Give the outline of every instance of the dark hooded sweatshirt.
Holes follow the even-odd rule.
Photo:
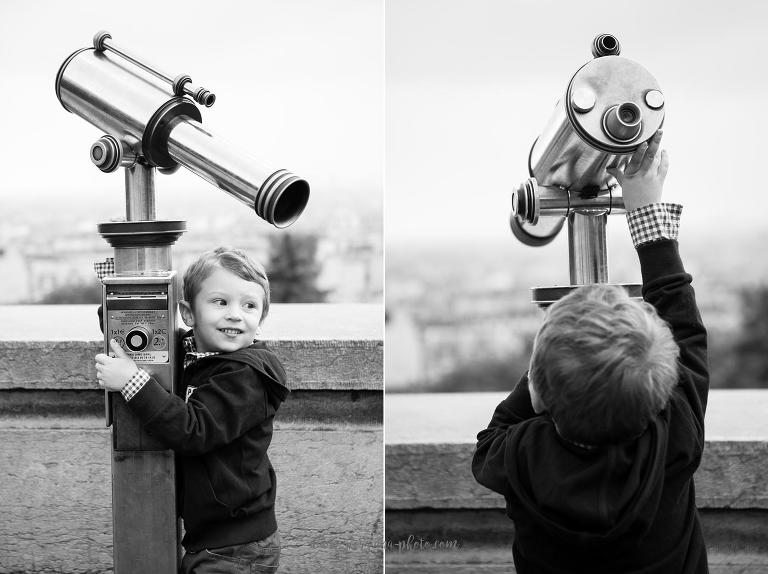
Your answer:
[[[187,401],[166,391],[153,378],[127,403],[143,422],[145,429],[178,453],[182,490],[180,511],[186,531],[182,544],[189,551],[247,543],[265,538],[277,530],[274,508],[276,489],[275,473],[267,455],[272,436],[274,415],[289,392],[283,367],[276,356],[259,343],[233,352],[203,357],[184,369],[181,391],[188,397]]]
[[[577,573],[696,574],[708,572],[705,546],[695,502],[693,474],[699,464],[704,446],[704,418],[708,389],[706,334],[696,305],[690,277],[683,269],[675,241],[663,240],[638,247],[643,279],[643,296],[669,324],[680,349],[679,380],[667,407],[650,422],[641,436],[628,441],[591,447],[579,446],[560,437],[549,415],[537,416],[532,407],[526,376],[497,408],[487,429],[480,432],[472,467],[477,482],[505,496],[507,513],[515,524],[514,557],[517,573]]]

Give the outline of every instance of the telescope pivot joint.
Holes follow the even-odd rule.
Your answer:
[[[116,170],[120,167],[131,167],[136,164],[138,158],[136,154],[129,150],[125,150],[123,145],[113,136],[107,134],[98,139],[91,147],[90,152],[91,161],[102,171],[106,173],[110,173]]]
[[[512,195],[512,213],[523,221],[534,225],[538,222],[540,211],[539,191],[537,182],[535,178],[528,178],[518,186]]]

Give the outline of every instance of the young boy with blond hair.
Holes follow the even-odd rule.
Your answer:
[[[139,368],[114,340],[109,342],[114,355],[98,354],[95,359],[99,384],[106,389],[120,392],[147,430],[177,452],[183,488],[180,511],[186,531],[183,542],[186,551],[181,568],[182,574],[226,572],[276,571],[281,549],[274,509],[276,489],[275,473],[266,453],[272,439],[274,415],[289,393],[284,369],[276,356],[255,340],[269,309],[269,283],[263,268],[238,249],[219,248],[205,253],[184,272],[183,299],[179,304],[184,322],[193,329],[182,340],[186,352],[180,389],[184,398],[168,393],[147,373]]]
[[[632,301],[621,288],[599,285],[578,288],[549,308],[535,339],[529,371],[495,411],[488,428],[479,433],[471,470],[479,483],[505,496],[507,513],[515,525],[513,553],[517,573],[599,573],[688,574],[708,572],[705,544],[696,507],[693,475],[700,462],[704,444],[704,416],[708,390],[706,332],[699,315],[691,283],[678,254],[677,239],[680,205],[659,202],[669,162],[665,151],[658,155],[661,132],[635,153],[624,171],[608,170],[621,184],[631,233],[639,257],[643,281],[643,302]]]

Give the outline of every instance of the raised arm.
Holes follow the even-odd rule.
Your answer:
[[[679,388],[683,392],[703,435],[704,415],[709,385],[706,330],[701,320],[689,274],[685,272],[678,250],[677,238],[682,207],[676,204],[661,202],[662,188],[670,164],[665,149],[659,153],[661,137],[660,130],[647,145],[643,144],[633,156],[624,171],[614,169],[608,171],[616,177],[622,188],[631,236],[639,257],[643,282],[643,298],[655,307],[662,318],[669,324],[680,351],[681,374]]]

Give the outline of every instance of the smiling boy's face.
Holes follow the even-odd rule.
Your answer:
[[[217,267],[201,284],[191,307],[187,301],[180,301],[180,309],[185,323],[194,329],[195,342],[198,352],[230,352],[249,346],[259,332],[265,294],[263,288],[255,282],[248,281],[221,267]]]

